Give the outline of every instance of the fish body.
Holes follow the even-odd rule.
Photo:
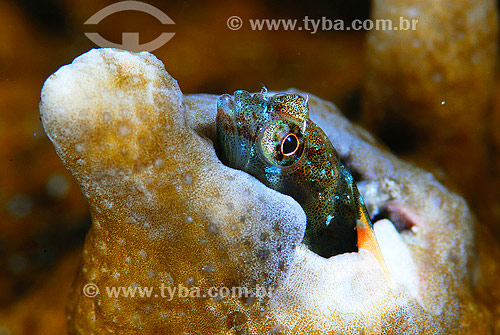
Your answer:
[[[309,119],[307,99],[297,94],[282,93],[268,98],[267,91],[254,94],[239,89],[233,96],[226,94],[218,99],[216,150],[222,162],[229,166],[249,173],[269,187],[294,198],[303,208],[306,214],[307,222],[303,243],[311,250],[319,255],[327,258],[341,253],[358,251],[358,248],[365,248],[373,254],[385,269],[369,217],[362,198],[348,169],[342,164],[334,147],[322,129]]]

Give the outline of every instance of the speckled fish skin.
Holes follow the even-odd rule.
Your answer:
[[[226,94],[221,96],[218,102],[216,150],[222,162],[231,167],[242,170],[254,176],[269,187],[294,198],[303,208],[307,217],[307,225],[303,242],[314,252],[324,257],[329,257],[340,253],[358,251],[356,227],[366,227],[373,232],[372,225],[362,199],[351,175],[345,166],[340,162],[337,152],[324,132],[309,119],[307,100],[298,94],[278,94],[267,98],[267,91],[253,94],[240,90],[234,93],[234,98]],[[298,145],[293,155],[287,156],[283,155],[283,139],[290,133],[294,133],[288,141]]]

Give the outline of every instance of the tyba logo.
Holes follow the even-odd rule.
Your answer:
[[[122,32],[122,43],[120,44],[109,41],[97,33],[90,33],[86,32],[85,35],[93,42],[100,47],[110,47],[123,49],[136,52],[143,51],[147,51],[151,52],[161,47],[169,41],[176,33],[163,33],[152,41],[143,44],[139,44],[139,32]],[[108,6],[102,9],[89,18],[84,24],[97,24],[107,17],[117,12],[130,11],[139,11],[147,13],[159,20],[163,24],[175,24],[175,22],[166,14],[157,8],[149,4],[138,1],[122,1]]]

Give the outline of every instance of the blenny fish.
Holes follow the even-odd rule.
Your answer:
[[[283,93],[268,97],[266,88],[259,93],[253,94],[243,90],[236,91],[233,97],[225,93],[218,99],[216,123],[216,152],[225,165],[247,172],[271,188],[294,198],[302,207],[306,213],[307,221],[303,243],[315,253],[326,258],[343,253],[365,249],[374,255],[387,275],[386,268],[374,233],[372,224],[362,198],[349,171],[342,163],[333,145],[321,128],[309,119],[308,99],[298,94]]]

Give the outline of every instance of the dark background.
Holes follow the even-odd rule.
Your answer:
[[[265,1],[247,2],[225,1],[146,1],[166,13],[177,24],[165,27],[145,13],[133,12],[118,13],[105,19],[97,27],[82,24],[97,11],[116,1],[92,0],[87,1],[65,0],[5,0],[0,2],[0,334],[65,334],[64,301],[78,263],[79,253],[90,224],[88,206],[72,176],[63,166],[42,129],[38,112],[39,96],[44,80],[61,66],[69,63],[77,56],[96,46],[84,36],[84,32],[98,32],[109,41],[120,42],[122,31],[139,31],[143,43],[152,40],[165,31],[177,33],[170,41],[153,53],[164,62],[167,71],[178,81],[183,93],[230,93],[238,89],[258,91],[263,83],[271,90],[277,91],[295,87],[336,103],[346,115],[355,121],[360,119],[363,82],[367,71],[364,51],[366,32],[346,32],[320,31],[315,34],[305,31],[251,31],[247,20],[251,18],[318,18],[325,16],[332,20],[339,18],[347,21],[369,18],[370,1],[318,1],[307,3],[288,1],[272,4]],[[478,217],[488,217],[489,229],[497,234],[500,230],[500,206],[498,200],[491,208],[498,208],[498,217],[477,209]],[[226,19],[236,14],[244,20],[243,28],[235,32],[227,28]],[[398,141],[405,141],[404,137],[384,143],[396,151]],[[493,105],[492,110],[498,112],[499,108]]]

